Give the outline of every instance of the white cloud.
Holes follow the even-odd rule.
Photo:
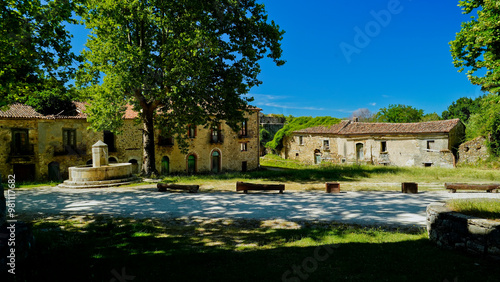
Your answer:
[[[369,103],[369,105],[374,106],[376,106],[377,103],[373,102],[374,103]]]

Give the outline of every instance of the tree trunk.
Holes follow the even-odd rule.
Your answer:
[[[158,175],[155,164],[155,146],[153,112],[152,110],[146,111],[143,108],[143,158],[142,175],[149,177],[153,174]]]

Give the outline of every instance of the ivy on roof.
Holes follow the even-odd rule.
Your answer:
[[[329,126],[334,125],[340,123],[341,120],[337,118],[327,116],[314,118],[309,116],[305,116],[301,117],[293,117],[287,118],[287,122],[284,127],[277,132],[272,140],[266,143],[266,147],[277,151],[281,150],[282,146],[283,139],[285,136],[289,136],[295,131],[311,127],[320,126]]]

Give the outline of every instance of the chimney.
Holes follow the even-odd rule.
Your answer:
[[[353,117],[353,122],[359,122],[359,118],[357,117]]]

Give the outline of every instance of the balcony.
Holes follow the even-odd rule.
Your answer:
[[[210,137],[210,143],[213,144],[219,144],[223,143],[224,139],[224,136],[220,134],[214,135],[211,134]]]
[[[174,138],[172,137],[161,137],[160,135],[158,142],[158,146],[160,146],[169,147],[174,145]]]
[[[24,146],[20,146],[17,144],[11,143],[11,149],[10,156],[18,157],[29,156],[34,156],[34,145],[32,144],[28,144]]]
[[[65,145],[67,146],[63,146],[63,148],[54,148],[54,151],[53,156],[69,156],[74,155],[83,156],[87,154],[86,150],[86,145],[75,146]]]

